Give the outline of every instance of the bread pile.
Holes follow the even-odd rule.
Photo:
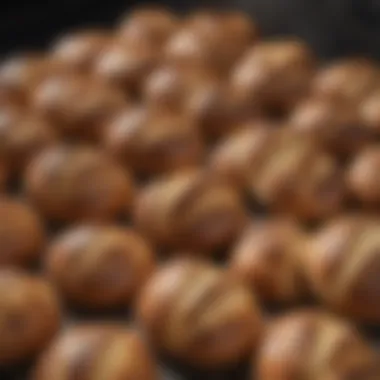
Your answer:
[[[380,380],[379,354],[362,327],[380,325],[380,69],[376,63],[359,57],[322,64],[305,43],[292,38],[263,39],[255,22],[240,12],[197,11],[183,17],[163,9],[143,8],[124,16],[113,30],[87,29],[71,32],[55,40],[45,52],[29,52],[10,57],[0,64],[0,367],[12,367],[31,361],[31,380],[158,380],[160,355],[200,370],[222,371],[249,361],[249,380]],[[107,316],[120,310],[126,312],[117,322]],[[85,312],[91,319],[77,321],[77,311]]]

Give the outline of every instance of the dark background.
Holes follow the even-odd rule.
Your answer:
[[[365,55],[380,58],[380,0],[219,0],[210,0],[205,2],[185,0],[169,0],[165,1],[151,1],[150,5],[164,3],[176,11],[186,11],[193,7],[198,8],[202,6],[226,7],[243,9],[251,13],[258,21],[267,34],[284,34],[297,35],[307,40],[321,56],[328,57],[347,55]],[[10,52],[46,46],[52,38],[68,29],[73,29],[83,26],[111,25],[126,11],[143,2],[135,0],[124,1],[116,0],[70,0],[60,1],[48,0],[36,2],[17,0],[3,0],[0,6],[0,54],[4,55]]]

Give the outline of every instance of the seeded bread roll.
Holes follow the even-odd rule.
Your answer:
[[[91,69],[96,59],[112,40],[112,34],[106,31],[99,29],[92,29],[88,30],[77,31],[61,36],[54,44],[52,48],[52,56],[79,71],[86,71]]]
[[[60,311],[56,295],[48,283],[42,279],[17,271],[6,269],[0,269],[0,332],[1,336],[0,345],[0,366],[14,365],[32,359],[37,354],[39,354],[52,339],[59,329],[60,323]]]
[[[274,113],[281,112],[286,112],[292,107],[308,92],[311,80],[314,73],[314,56],[307,46],[296,40],[273,40],[258,44],[246,52],[242,58],[235,67],[231,77],[231,94],[242,102],[244,102],[258,109],[271,116]]]
[[[138,318],[149,340],[158,348],[175,357],[198,367],[221,367],[228,366],[241,360],[252,351],[258,342],[262,326],[261,313],[250,293],[237,279],[221,270],[203,262],[186,259],[180,259],[166,265],[152,277],[142,292],[138,307]]]
[[[285,304],[295,303],[301,300],[307,293],[300,260],[300,255],[304,255],[305,238],[299,226],[289,220],[281,219],[271,219],[260,222],[254,223],[245,230],[232,251],[229,267],[232,272],[244,280],[249,287],[254,291],[259,298],[268,303]]]
[[[36,261],[40,256],[44,247],[45,239],[45,233],[43,224],[39,217],[29,205],[17,200],[4,196],[0,198],[0,267],[19,266],[26,266]]]
[[[339,102],[335,102],[325,99],[314,99],[312,98],[302,102],[296,107],[289,120],[289,125],[297,131],[307,136],[311,137],[318,143],[320,147],[339,157],[347,157],[357,152],[366,145],[373,139],[374,135],[363,123],[356,108],[348,106]]]
[[[375,63],[365,59],[352,59],[341,60],[330,64],[318,72],[313,82],[312,89],[313,96],[335,101],[341,101],[355,107],[372,91],[379,85],[379,70]]]
[[[109,380],[130,379],[158,380],[158,376],[153,357],[146,346],[136,332],[120,326],[108,325],[97,325],[92,324],[71,327],[58,337],[41,357],[33,371],[32,380],[45,380],[58,379],[65,380],[94,379],[105,379]]]
[[[44,149],[53,145],[57,142],[58,138],[57,134],[52,125],[35,113],[27,111],[21,108],[15,107],[0,107],[0,155],[7,164],[11,175],[16,176],[22,174],[32,159]]]
[[[124,44],[136,44],[143,43],[147,45],[159,47],[163,45],[170,36],[176,31],[179,26],[179,21],[176,15],[163,8],[158,8],[153,7],[149,8],[142,8],[128,14],[121,22],[119,29],[119,35]]]
[[[218,249],[230,245],[246,222],[246,214],[238,192],[230,185],[204,172],[198,171],[185,171],[161,179],[151,183],[141,191],[136,202],[135,215],[135,221],[140,230],[152,241],[167,247],[211,253]]]
[[[45,262],[45,267],[48,275],[64,298],[84,308],[96,309],[122,307],[130,303],[154,269],[154,254],[145,240],[132,230],[115,227],[81,226],[69,230],[60,236],[53,242],[48,250]]]
[[[257,367],[252,372],[251,380],[288,380],[301,379],[318,380],[323,379],[327,380],[344,379],[377,380],[380,375],[377,356],[368,343],[363,339],[355,328],[347,322],[324,312],[311,310],[296,311],[277,318],[269,325],[262,341],[257,361]]]
[[[262,204],[274,211],[294,216],[302,220],[312,220],[323,219],[339,211],[344,197],[344,190],[342,174],[333,158],[316,147],[310,139],[286,128],[278,130],[263,127],[245,129],[222,142],[210,159],[211,170],[228,179],[240,187],[247,188],[252,195]]]
[[[184,113],[160,111],[156,112],[145,107],[134,107],[126,110],[117,115],[107,126],[105,130],[104,144],[106,151],[121,163],[139,173],[144,174],[160,174],[197,166],[201,161],[203,154],[203,142],[195,122]]]
[[[45,150],[32,161],[26,173],[25,186],[28,197],[48,219],[67,222],[89,220],[94,221],[104,221],[112,219],[127,212],[131,208],[133,193],[133,185],[127,171],[122,169],[119,165],[115,163],[99,150],[85,146],[71,145],[61,145]]]
[[[305,256],[305,268],[310,283],[316,295],[328,306],[350,317],[366,323],[375,324],[380,323],[380,307],[378,302],[379,294],[378,285],[380,270],[380,222],[372,217],[356,216],[343,216],[328,223],[311,239],[310,248]]]
[[[67,137],[92,142],[100,138],[104,124],[117,112],[124,108],[128,103],[122,93],[98,80],[81,74],[75,74],[55,76],[50,77],[40,83],[35,90],[33,96],[33,103],[34,109],[44,117]]]

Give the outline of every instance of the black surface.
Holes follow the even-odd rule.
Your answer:
[[[160,4],[164,2],[158,1],[143,2],[136,0],[122,1],[118,0],[104,1],[76,0],[54,1],[44,0],[37,3],[23,0],[17,0],[11,1],[8,0],[0,5],[0,51],[2,54],[34,47],[43,47],[49,44],[53,37],[67,30],[91,26],[111,26],[128,10],[138,5],[149,4]],[[179,6],[179,2],[168,0],[165,4],[171,8],[178,10],[182,8],[187,9],[185,1]]]
[[[158,1],[152,0],[148,4],[164,4],[177,11],[185,11],[205,5],[218,8],[222,7],[243,9],[253,15],[266,32],[272,34],[284,34],[297,35],[307,40],[314,48],[320,56],[331,57],[341,55],[354,55],[363,54],[380,58],[380,0],[206,0],[202,1],[198,0],[174,0]],[[137,0],[122,1],[118,0],[99,1],[81,0],[68,0],[60,1],[46,0],[35,2],[25,0],[1,1],[0,10],[0,54],[29,48],[32,46],[43,47],[50,41],[52,37],[66,30],[82,26],[105,25],[112,25],[126,10],[145,3]]]

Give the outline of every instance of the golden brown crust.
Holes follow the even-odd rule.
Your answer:
[[[31,82],[34,82],[35,77],[39,77],[40,73],[39,65],[43,59],[36,52],[12,57],[2,63],[0,69],[0,85],[2,100],[23,104],[27,101],[27,96],[30,89]]]
[[[196,31],[190,28],[181,28],[169,38],[164,48],[164,61],[168,63],[172,63],[184,69],[198,68],[205,69],[213,68],[215,64],[212,54],[212,50],[208,45],[209,41],[201,38]]]
[[[47,273],[64,298],[83,307],[96,309],[109,308],[127,305],[135,296],[154,269],[154,256],[152,250],[142,238],[132,230],[116,227],[82,226],[71,229],[56,239],[48,250],[45,262]]]
[[[257,362],[257,370],[253,371],[251,379],[268,380],[283,380],[306,379],[310,380],[329,379],[346,379],[351,378],[367,380],[375,380],[379,375],[375,352],[370,347],[368,343],[364,341],[354,327],[345,321],[324,312],[309,310],[304,311],[297,311],[276,319],[268,328],[261,346]]]
[[[365,127],[362,122],[356,108],[347,106],[346,104],[325,99],[316,99],[312,98],[300,103],[295,109],[290,117],[289,124],[291,127],[303,134],[311,137],[324,149],[339,156],[346,156],[355,153],[372,140],[374,136],[369,129]]]
[[[228,87],[215,73],[215,71],[203,68],[195,67],[184,69],[177,65],[174,65],[169,63],[154,70],[144,83],[143,90],[143,97],[149,106],[161,109],[163,108],[176,111],[180,110],[193,118],[198,124],[207,139],[214,139],[223,136],[240,127],[240,123],[246,120],[254,114],[254,110],[239,103],[235,98],[231,97]]]
[[[162,111],[156,112],[141,106],[126,110],[115,117],[105,129],[104,145],[107,151],[120,162],[138,173],[147,174],[160,174],[198,166],[203,156],[203,143],[196,124],[185,114]]]
[[[134,192],[132,181],[127,172],[97,149],[84,146],[74,146],[60,145],[44,151],[33,160],[27,170],[25,184],[27,193],[30,199],[47,218],[60,221],[94,220],[99,221],[110,220],[122,214],[130,209]]]
[[[239,194],[228,184],[205,172],[197,171],[187,171],[169,176],[152,183],[142,190],[136,202],[135,221],[140,229],[153,241],[166,246],[211,253],[216,249],[224,247],[232,242],[240,230],[246,223],[246,215]]]
[[[57,133],[49,123],[38,115],[21,108],[13,107],[2,107],[0,110],[0,156],[8,163],[8,167],[11,173],[16,175],[24,172],[31,159],[44,149],[51,146],[57,142]]]
[[[322,219],[339,211],[342,204],[344,187],[340,172],[334,160],[328,155],[323,153],[316,149],[312,142],[296,134],[289,133],[286,129],[275,133],[272,147],[258,171],[255,177],[251,176],[251,191],[260,201],[281,212],[292,215],[304,220],[313,219]]]
[[[54,44],[52,48],[52,56],[66,64],[72,66],[74,69],[82,71],[90,70],[98,56],[100,55],[103,50],[112,40],[112,35],[107,31],[99,29],[91,29],[89,30],[77,31],[60,37]]]
[[[130,379],[158,380],[156,365],[150,352],[136,332],[117,325],[100,325],[88,324],[70,328],[57,338],[46,352],[42,355],[33,371],[32,380],[49,380],[53,379],[66,380],[76,379],[81,380],[89,379],[94,380],[105,379],[109,380]]]
[[[244,280],[249,287],[263,300],[272,303],[295,303],[307,294],[300,260],[300,256],[305,254],[305,238],[299,226],[289,220],[281,219],[272,219],[255,223],[246,229],[232,251],[229,267],[231,271]]]
[[[204,68],[193,68],[186,70],[177,65],[173,64],[169,63],[156,68],[146,79],[144,83],[143,90],[144,99],[150,106],[163,107],[173,110],[186,109],[191,101],[189,98],[196,96],[200,96],[208,98],[207,93],[215,88],[219,88],[220,81],[213,72]]]
[[[94,139],[98,139],[101,134],[104,123],[117,112],[124,108],[126,104],[126,99],[122,93],[98,80],[82,75],[75,74],[68,75],[52,76],[41,82],[34,92],[33,101],[33,105],[36,111],[40,113],[53,125],[65,135],[76,138],[93,141]]]
[[[312,89],[312,94],[317,97],[337,101],[342,101],[352,106],[356,106],[373,90],[379,85],[379,70],[375,63],[365,59],[356,59],[355,58],[335,62],[328,65],[317,74],[313,82]]]
[[[235,278],[211,265],[200,261],[188,259],[180,259],[165,266],[155,275],[151,279],[143,291],[138,306],[138,312],[139,320],[152,343],[173,356],[199,367],[214,367],[227,366],[244,358],[256,345],[258,341],[262,325],[260,312],[248,290]]]
[[[34,89],[42,80],[48,76],[70,72],[70,68],[68,68],[58,60],[36,53],[26,53],[21,55],[12,56],[1,65],[0,70],[0,91],[3,97],[12,102],[24,105],[28,103]]]
[[[14,199],[5,197],[0,197],[0,204],[0,267],[19,266],[26,266],[36,261],[40,256],[44,247],[45,241],[45,234],[44,227],[40,219],[33,209],[31,209],[28,205]]]
[[[332,221],[319,231],[311,240],[309,253],[306,257],[305,267],[307,275],[313,289],[317,296],[329,306],[351,317],[366,323],[378,323],[380,319],[380,308],[378,302],[379,292],[378,281],[380,270],[380,262],[378,256],[380,245],[380,225],[376,218],[361,216],[344,216]]]
[[[308,47],[298,40],[273,40],[275,41],[263,42],[258,44],[246,52],[240,61],[235,67],[231,77],[231,91],[232,95],[241,101],[269,113],[280,111],[286,111],[302,98],[309,89],[310,82],[314,72],[314,58]]]
[[[353,160],[348,169],[347,176],[347,180],[348,186],[354,196],[356,196],[359,200],[365,204],[380,204],[380,149],[376,146],[370,146],[358,154]]]
[[[238,13],[210,12],[204,11],[191,14],[185,21],[182,27],[168,40],[164,50],[165,54],[165,61],[170,62],[185,68],[205,68],[210,69],[221,75],[226,75],[235,62],[241,56],[248,46],[256,41],[258,33],[255,24],[242,14]]]
[[[252,44],[257,42],[260,36],[260,31],[257,24],[252,20],[250,16],[242,12],[236,11],[232,11],[228,12],[225,12],[222,16],[223,27],[228,31],[228,40],[227,45],[232,43],[236,44],[238,49],[236,58],[239,58],[239,55],[244,52],[247,47]]]
[[[243,189],[247,187],[252,177],[256,176],[256,171],[262,164],[267,152],[271,147],[271,142],[273,138],[273,133],[271,126],[268,122],[254,121],[244,125],[241,131],[237,131],[221,141],[211,153],[209,160],[209,164],[210,170],[226,179],[237,187]]]
[[[94,66],[94,75],[100,78],[104,81],[122,90],[127,94],[138,95],[144,79],[153,70],[157,63],[159,58],[159,49],[142,44],[132,45],[125,44],[115,41],[106,48],[98,58]]]
[[[364,99],[359,106],[359,115],[364,126],[368,128],[372,132],[377,135],[380,133],[380,91],[376,90]]]
[[[228,86],[221,82],[218,83],[214,82],[195,91],[188,99],[187,109],[194,117],[199,124],[206,138],[212,142],[220,138],[228,135],[241,128],[242,125],[256,115],[256,111],[254,107],[250,107],[245,104],[240,102],[238,98],[231,96]]]
[[[315,147],[311,139],[287,128],[278,129],[272,129],[260,124],[257,128],[245,129],[222,142],[211,158],[211,170],[236,183],[238,187],[247,188],[255,199],[272,209],[305,220],[322,219],[339,211],[344,197],[344,185],[341,173],[332,157]]]
[[[8,365],[18,363],[30,359],[40,352],[51,340],[59,329],[60,321],[60,312],[58,302],[55,294],[49,284],[43,280],[17,271],[2,269],[0,273],[0,332],[1,336],[0,345],[0,365]]]
[[[179,21],[176,15],[163,8],[157,7],[150,7],[136,10],[125,17],[120,24],[119,33],[122,42],[126,44],[143,44],[154,47],[159,47],[176,31],[179,26]]]
[[[258,37],[258,29],[254,22],[246,15],[240,12],[208,11],[203,11],[193,12],[184,23],[184,29],[194,30],[202,40],[207,40],[208,46],[213,50],[208,52],[210,61],[209,63],[220,67],[222,71],[227,70],[227,72],[248,47],[257,41]],[[207,56],[207,50],[203,53]]]
[[[162,107],[175,111],[184,107],[185,100],[192,88],[194,82],[200,79],[202,80],[207,77],[204,70],[187,70],[185,71],[176,66],[170,64],[158,67],[144,80],[142,88],[142,96],[144,101],[150,106]]]

